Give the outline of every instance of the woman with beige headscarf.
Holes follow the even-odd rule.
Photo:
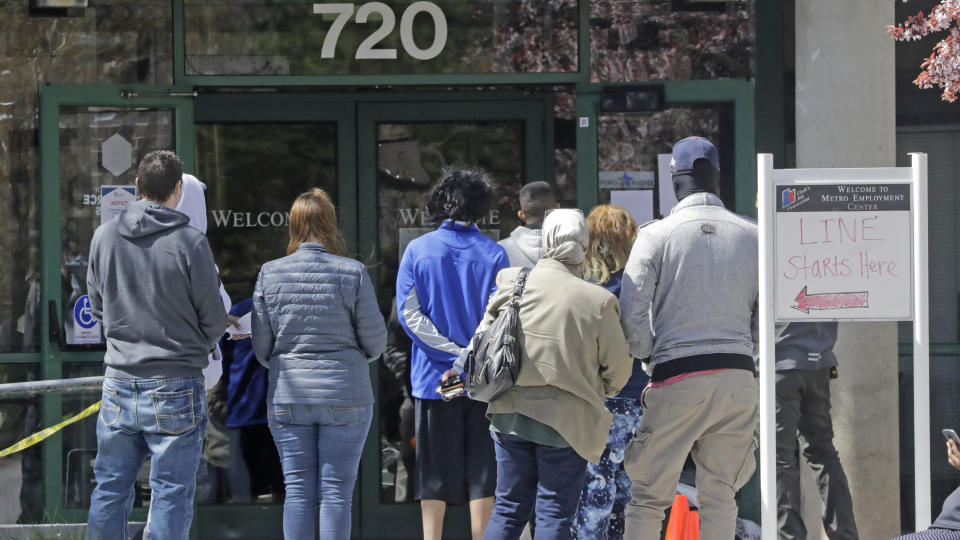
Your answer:
[[[588,229],[581,211],[560,208],[548,213],[542,228],[543,257],[529,273],[520,304],[521,348],[521,367],[515,386],[488,405],[488,411],[497,454],[497,481],[495,509],[484,538],[497,540],[518,538],[536,504],[536,539],[569,539],[571,524],[585,476],[585,461],[597,462],[604,450],[612,416],[604,407],[604,397],[616,395],[631,375],[632,363],[620,324],[620,312],[617,298],[606,290],[583,280],[585,252],[588,242]],[[512,295],[519,268],[501,270],[497,278],[498,290],[490,299],[480,329],[487,328]]]

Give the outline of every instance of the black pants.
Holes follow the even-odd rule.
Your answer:
[[[830,369],[812,370],[785,370],[776,373],[777,469],[778,522],[780,540],[806,539],[808,535],[802,520],[797,432],[804,439],[803,454],[817,476],[821,496],[824,501],[822,519],[827,536],[832,540],[856,540],[858,536],[847,479],[833,443],[832,420],[830,414]]]
[[[278,503],[284,492],[283,474],[277,449],[267,424],[246,426],[240,428],[240,445],[243,458],[250,474],[251,482],[251,492],[254,497],[266,494],[274,495],[275,499]]]

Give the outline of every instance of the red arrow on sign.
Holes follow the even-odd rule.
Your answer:
[[[830,293],[808,294],[806,285],[798,294],[795,298],[796,305],[790,306],[807,314],[811,310],[845,309],[852,308],[863,308],[868,307],[868,291],[856,292]]]

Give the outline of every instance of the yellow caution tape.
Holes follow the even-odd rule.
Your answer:
[[[98,401],[83,411],[74,416],[55,425],[44,429],[30,436],[1,451],[0,452],[0,458],[16,453],[44,440],[69,425],[77,422],[99,411],[101,403],[102,402]]]

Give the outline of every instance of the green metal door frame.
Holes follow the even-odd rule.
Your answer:
[[[174,114],[174,133],[175,149],[183,161],[185,170],[193,171],[193,108],[189,90],[168,87],[58,84],[42,86],[40,90],[41,222],[41,374],[44,379],[60,379],[63,363],[80,363],[103,362],[103,351],[70,352],[61,350],[59,343],[51,342],[48,302],[54,301],[60,314],[60,271],[62,239],[60,227],[60,163],[59,118],[61,106],[170,109]],[[47,516],[57,520],[86,521],[87,510],[63,508],[62,437],[57,433],[42,444],[44,506]],[[41,403],[41,422],[45,427],[60,421],[64,413],[73,413],[78,411],[61,411],[61,395],[50,393],[43,395]],[[170,95],[180,93],[185,96]]]
[[[543,179],[552,167],[553,151],[546,146],[550,138],[547,118],[552,118],[552,112],[547,108],[545,96],[521,96],[505,97],[501,94],[484,93],[464,97],[462,102],[406,100],[387,103],[358,103],[357,141],[359,184],[360,253],[374,253],[375,260],[379,258],[378,226],[379,210],[377,183],[377,126],[381,123],[414,122],[478,122],[522,120],[524,124],[524,179]],[[381,503],[379,486],[381,473],[379,403],[376,402],[373,421],[361,464],[361,534],[363,538],[414,538],[420,536],[420,509],[417,503]],[[467,510],[462,506],[448,508],[444,529],[444,537],[469,538]],[[375,390],[380,386],[379,369],[371,369],[371,377]]]

